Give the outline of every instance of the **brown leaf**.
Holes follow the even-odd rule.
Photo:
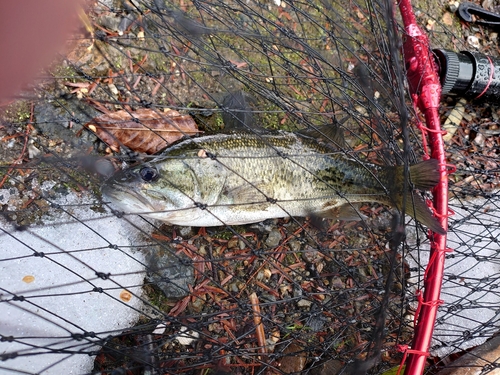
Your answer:
[[[445,25],[450,26],[453,24],[453,20],[452,15],[450,12],[445,12],[443,16],[442,21]]]
[[[283,356],[280,360],[280,368],[281,372],[286,374],[293,373],[301,373],[305,367],[307,360],[305,352],[302,346],[294,342],[293,342],[285,348],[282,353]]]
[[[136,152],[151,154],[155,154],[170,144],[187,135],[194,135],[199,133],[196,124],[191,116],[180,113],[174,110],[168,109],[163,113],[153,109],[142,108],[132,112],[122,110],[101,115],[95,118],[84,126],[92,131],[115,152],[119,152],[121,146],[125,146]]]

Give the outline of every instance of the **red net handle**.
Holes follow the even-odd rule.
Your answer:
[[[441,87],[437,67],[430,49],[428,38],[421,28],[417,25],[410,0],[401,0],[399,6],[405,28],[405,34],[403,44],[404,57],[411,94],[415,104],[425,117],[426,126],[421,126],[423,139],[429,138],[430,157],[439,160],[440,167],[440,182],[433,190],[433,205],[435,213],[443,228],[447,229],[448,207],[448,167],[446,163],[441,126],[438,113],[438,109],[441,97]],[[415,317],[416,323],[411,349],[406,350],[405,357],[407,357],[405,375],[419,375],[423,373],[430,346],[440,298],[441,286],[443,277],[444,261],[446,250],[446,235],[431,234],[431,252],[428,265],[424,277],[424,291],[419,303],[419,308]],[[425,141],[423,146],[427,148]]]

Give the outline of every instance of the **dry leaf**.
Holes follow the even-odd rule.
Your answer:
[[[453,24],[452,14],[449,12],[445,12],[442,18],[442,21],[445,25],[450,26]]]
[[[305,367],[307,360],[306,354],[302,346],[292,341],[282,352],[283,357],[280,360],[280,368],[281,372],[286,374],[293,373],[301,373]]]
[[[133,112],[122,110],[101,115],[89,122],[85,126],[92,131],[115,152],[119,152],[121,146],[125,146],[136,152],[154,154],[162,150],[170,144],[187,135],[194,135],[199,133],[196,124],[191,116],[179,113],[178,111],[168,109],[163,113],[156,110],[143,108]]]

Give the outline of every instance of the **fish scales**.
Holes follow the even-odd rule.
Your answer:
[[[291,133],[271,136],[251,135],[228,136],[224,141],[218,139],[213,142],[207,142],[203,140],[197,144],[197,150],[204,150],[214,155],[217,161],[235,172],[231,177],[228,184],[239,186],[242,182],[240,176],[250,183],[263,187],[267,185],[268,191],[274,191],[274,195],[269,197],[283,200],[282,194],[290,195],[290,187],[298,188],[290,198],[308,199],[313,197],[336,196],[335,190],[346,195],[357,194],[381,194],[382,183],[386,185],[391,181],[379,181],[370,170],[380,170],[379,166],[372,164],[363,164],[349,157],[343,152],[335,152],[330,148]],[[304,183],[312,189],[305,189]]]
[[[361,202],[377,202],[392,206],[401,204],[403,193],[402,180],[397,172],[399,167],[386,167],[356,160],[341,152],[295,133],[279,132],[275,134],[220,134],[185,140],[171,147],[148,163],[121,171],[106,183],[103,192],[113,203],[126,213],[138,213],[173,224],[195,226],[208,226],[245,224],[278,217],[318,215],[327,217],[338,211],[339,207]],[[427,217],[423,221],[432,220]],[[432,218],[429,210],[427,215]]]

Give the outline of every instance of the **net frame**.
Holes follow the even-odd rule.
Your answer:
[[[410,0],[401,0],[399,6],[407,37],[404,42],[403,48],[408,80],[412,97],[415,105],[425,115],[425,126],[419,126],[424,138],[428,135],[430,142],[430,156],[438,160],[441,167],[441,178],[439,183],[433,190],[433,204],[436,214],[445,230],[448,225],[448,174],[452,172],[452,167],[446,163],[443,136],[447,132],[442,130],[438,110],[441,97],[441,86],[438,73],[438,68],[432,55],[428,37],[417,23]],[[415,316],[415,333],[412,348],[405,351],[408,356],[405,374],[423,374],[426,359],[429,355],[433,331],[436,320],[438,307],[442,304],[440,297],[444,266],[445,254],[451,250],[447,247],[446,235],[432,234],[430,258],[424,277],[424,291],[421,297],[418,291],[419,303],[418,312]]]

